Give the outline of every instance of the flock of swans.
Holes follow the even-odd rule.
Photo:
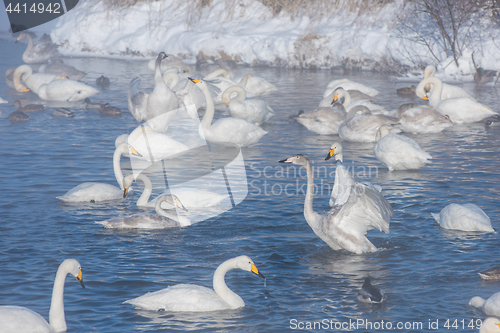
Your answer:
[[[215,145],[244,147],[256,144],[267,133],[261,126],[275,116],[275,112],[261,96],[274,93],[278,89],[269,82],[249,74],[234,80],[228,68],[219,68],[202,77],[178,59],[162,52],[148,65],[154,72],[154,86],[151,92],[139,91],[140,78],[131,79],[127,96],[128,108],[135,120],[143,123],[133,132],[117,138],[113,161],[113,168],[118,186],[104,183],[87,182],[77,186],[58,198],[65,202],[101,202],[120,200],[130,195],[133,181],[142,181],[144,188],[136,204],[141,207],[154,207],[155,213],[120,216],[95,223],[111,229],[157,229],[187,227],[192,223],[181,211],[218,206],[227,196],[199,189],[165,192],[150,200],[154,187],[146,173],[124,175],[120,161],[122,157],[137,158],[152,162],[183,153],[199,143],[181,142],[167,133],[175,123],[180,109],[204,108],[205,112],[198,126],[199,139]],[[292,119],[312,132],[322,135],[337,135],[344,141],[375,143],[374,156],[391,171],[419,169],[432,161],[432,156],[401,132],[422,133],[437,133],[456,124],[478,122],[492,117],[497,121],[497,113],[476,101],[460,88],[442,83],[435,75],[435,67],[429,66],[424,73],[424,79],[409,91],[428,101],[429,105],[403,105],[397,110],[389,111],[375,102],[378,90],[347,79],[335,80],[329,83],[318,106],[313,112],[301,112]],[[317,213],[313,207],[314,181],[311,163],[305,155],[299,154],[280,161],[305,167],[307,172],[307,189],[304,204],[304,218],[314,233],[334,250],[345,250],[357,254],[378,251],[367,237],[367,232],[373,228],[389,234],[390,220],[396,214],[378,186],[355,179],[343,164],[343,147],[336,141],[331,146],[325,160],[334,159],[336,165],[335,178],[328,211]],[[124,302],[145,310],[198,312],[242,308],[245,304],[243,299],[227,287],[224,280],[227,271],[238,268],[263,277],[249,257],[241,256],[226,260],[215,270],[212,289],[200,286],[183,284],[152,292]],[[29,65],[22,65],[12,70],[12,88],[21,93],[32,91],[42,100],[81,101],[96,94],[100,91],[78,81],[86,74],[53,59],[35,73]],[[83,287],[80,263],[73,259],[67,259],[59,267],[55,281],[48,323],[39,315],[28,309],[15,306],[0,306],[0,321],[9,332],[60,332],[66,330],[62,297],[65,277],[71,273]],[[433,216],[441,228],[467,231],[494,232],[489,218],[477,205],[452,203]],[[23,32],[18,39],[29,39],[29,45],[22,59],[27,63],[45,62],[55,55],[49,46],[36,48],[30,35]],[[500,317],[500,292],[486,300],[475,296],[469,304],[480,309],[487,315]],[[383,303],[387,297],[367,279],[358,294],[358,301],[370,303]],[[498,268],[480,273],[483,278],[500,278]],[[215,118],[216,107],[225,106],[231,116]],[[110,82],[103,75],[95,83],[102,88],[109,86]],[[87,108],[105,108],[86,99]],[[188,114],[197,120],[198,112]],[[176,212],[166,211],[178,207]]]

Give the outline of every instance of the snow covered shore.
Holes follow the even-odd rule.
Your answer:
[[[403,1],[399,0],[382,6],[375,11],[367,11],[361,14],[342,9],[334,13],[315,13],[314,17],[306,16],[295,17],[283,11],[276,15],[258,0],[227,1],[223,0],[213,0],[210,5],[199,10],[193,9],[189,2],[171,0],[140,2],[128,8],[107,7],[100,0],[86,0],[61,18],[51,34],[53,41],[61,45],[60,52],[67,55],[86,55],[110,57],[152,57],[161,51],[180,56],[190,64],[201,58],[212,59],[216,58],[231,59],[239,63],[254,65],[327,68],[341,65],[357,68],[403,72],[430,63],[435,64],[445,80],[470,81],[475,70],[470,55],[474,50],[465,50],[457,68],[451,57],[439,62],[431,58],[427,47],[403,38],[397,32],[398,17],[403,9]],[[495,43],[495,37],[490,40],[480,39],[474,42],[476,64],[484,68],[500,70],[500,50]],[[500,31],[493,26],[488,36],[500,36]]]

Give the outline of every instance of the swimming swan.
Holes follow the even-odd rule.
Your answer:
[[[138,90],[141,80],[137,77],[131,80],[127,96],[128,106],[129,110],[134,117],[139,122],[143,120],[147,121],[167,112],[175,110],[179,107],[179,100],[173,91],[169,89],[163,79],[160,68],[161,61],[168,56],[163,52],[160,52],[156,60],[154,79],[155,83],[154,90],[149,93],[144,93]]]
[[[62,196],[57,197],[57,199],[67,202],[97,202],[122,199],[123,197],[123,174],[120,165],[120,161],[121,155],[128,154],[128,144],[122,142],[115,150],[113,157],[113,167],[116,179],[121,188],[105,183],[86,182],[79,185],[70,190]]]
[[[358,301],[365,303],[374,304],[380,304],[386,301],[386,297],[382,291],[378,288],[372,285],[370,281],[370,278],[366,278],[362,286],[361,290],[358,291],[358,295],[357,297]]]
[[[259,99],[247,99],[247,92],[240,86],[231,86],[224,91],[222,95],[222,102],[227,104],[229,108],[232,117],[243,119],[250,119],[255,124],[260,126],[262,124],[266,122],[275,115],[273,109],[268,105],[267,101]]]
[[[161,208],[161,204],[166,201],[170,203],[171,205],[187,211],[178,198],[174,195],[163,195],[156,200],[155,206],[156,214],[135,214],[127,216],[113,218],[103,221],[97,221],[96,224],[102,224],[105,228],[120,229],[162,229],[178,227],[183,227],[191,225],[191,221],[186,217],[175,214],[168,213]]]
[[[82,82],[66,79],[54,79],[54,80],[46,84],[41,85],[38,90],[38,95],[42,100],[59,101],[79,101],[97,94],[100,91]]]
[[[294,119],[299,123],[306,127],[308,130],[321,135],[333,135],[338,134],[339,126],[345,121],[346,115],[345,109],[342,104],[338,103],[334,103],[334,105],[329,107],[319,107],[314,111],[300,114]]]
[[[486,300],[478,296],[473,297],[469,302],[469,305],[480,309],[487,315],[500,317],[500,291],[491,296]]]
[[[452,203],[443,208],[439,214],[431,213],[435,220],[442,228],[446,229],[467,231],[490,232],[496,232],[492,227],[490,218],[487,216],[481,208],[474,204],[468,203],[464,205]]]
[[[313,210],[314,177],[311,164],[305,155],[299,154],[279,162],[301,165],[305,167],[307,172],[307,188],[304,206],[304,215],[307,222],[314,232],[318,236],[334,250],[344,249],[351,252],[359,254],[367,252],[374,252],[378,250],[366,237],[367,231],[375,228],[388,234],[390,218],[394,213],[390,205],[375,188],[359,183],[355,183],[349,187],[341,187],[334,205],[330,211],[319,214]]]
[[[1,331],[4,333],[31,333],[35,332],[39,333],[50,332],[65,332],[67,328],[65,319],[63,297],[65,281],[67,274],[72,274],[84,289],[85,287],[82,278],[82,272],[81,267],[77,260],[73,259],[66,259],[60,265],[57,271],[53,289],[48,323],[41,315],[27,308],[18,306],[0,306],[0,322],[2,327]]]
[[[385,126],[381,126],[376,134],[377,142],[374,147],[374,152],[375,156],[380,162],[388,167],[389,171],[398,170],[415,170],[429,163],[432,158],[432,156],[426,152],[412,139],[402,135],[394,134],[390,134],[388,130]]]
[[[224,199],[228,198],[228,195],[224,196],[217,193],[212,192],[199,189],[184,189],[175,189],[174,193],[179,199],[183,203],[184,207],[191,208],[205,208],[219,205]],[[144,184],[144,189],[141,195],[137,201],[137,206],[144,207],[154,207],[157,199],[149,200],[152,193],[152,183],[148,176],[142,173],[136,177],[137,180],[141,180]],[[123,186],[126,191],[131,186],[134,180],[134,174],[130,174],[123,179]],[[165,201],[161,207],[166,209],[169,208],[173,208],[171,202]],[[163,193],[167,195],[171,193]]]
[[[54,80],[56,77],[55,75],[46,73],[34,73],[31,67],[27,65],[21,65],[14,70],[13,77],[13,81],[14,87],[17,92],[26,92],[30,90],[37,94],[39,89],[41,85],[46,84]]]
[[[257,143],[267,132],[258,126],[245,120],[231,117],[221,118],[217,120],[212,124],[215,110],[213,100],[208,89],[207,83],[203,80],[190,78],[190,80],[197,84],[204,94],[206,101],[206,110],[200,125],[200,136],[204,139],[210,142],[229,145],[236,145],[240,147],[248,146]]]
[[[388,113],[382,106],[372,103],[369,99],[360,99],[355,101],[351,98],[351,94],[347,91],[341,87],[337,87],[327,99],[329,100],[333,94],[333,99],[330,103],[336,102],[340,102],[345,108],[348,113],[352,107],[356,107],[354,106],[362,105],[366,107],[373,113]],[[320,104],[320,106],[325,106],[323,100]]]
[[[346,90],[358,90],[365,94],[370,95],[368,96],[374,97],[380,93],[375,89],[357,82],[351,81],[345,78],[346,79],[339,79],[331,81],[327,86],[323,95],[323,98],[325,98],[338,88],[341,87]]]
[[[428,105],[420,105],[407,109],[398,108],[396,115],[396,117],[400,119],[400,126],[404,132],[419,133],[438,133],[449,127],[454,126],[448,115],[443,115],[433,109],[435,108]]]
[[[245,306],[243,299],[227,287],[224,279],[225,275],[229,270],[238,268],[255,274],[263,278],[265,277],[259,272],[254,263],[248,256],[243,255],[228,260],[219,265],[214,274],[213,279],[213,289],[193,284],[181,284],[173,286],[154,292],[150,292],[137,298],[125,301],[124,303],[133,305],[137,308],[156,311],[183,312],[204,312],[233,309],[237,309]]]
[[[474,100],[467,92],[460,87],[443,83],[443,88],[442,92],[441,99],[446,99],[462,97],[467,98]],[[430,90],[430,85],[423,85],[419,90],[418,86],[415,90],[416,97],[423,98],[426,94],[426,92]],[[434,77],[436,71],[436,67],[432,65],[428,65],[424,71],[424,79],[430,77]]]
[[[429,100],[430,105],[437,111],[443,115],[448,115],[453,123],[470,123],[480,121],[490,116],[498,114],[486,106],[485,106],[469,98],[464,97],[456,98],[442,99],[442,83],[438,78],[432,77],[428,77],[420,82],[417,87],[417,91],[422,90],[425,85],[430,84],[431,86],[429,93],[429,97],[425,96],[421,97],[424,99]]]
[[[35,63],[42,63],[57,55],[57,45],[51,42],[40,42],[34,43],[31,35],[25,32],[21,32],[16,41],[17,42],[23,39],[28,39],[28,45],[25,51],[22,56],[23,61],[28,64]]]
[[[376,142],[376,134],[380,126],[387,126],[391,133],[399,133],[400,129],[394,125],[399,124],[399,119],[397,118],[384,115],[373,115],[369,109],[361,105],[351,108],[347,114],[345,120],[339,127],[338,134],[343,140],[355,142]]]

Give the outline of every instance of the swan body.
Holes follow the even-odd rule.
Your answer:
[[[333,135],[338,134],[339,127],[345,120],[346,114],[345,109],[340,103],[336,103],[332,106],[328,107],[319,107],[314,111],[300,114],[299,116],[295,118],[296,121],[306,127],[308,130],[321,135]]]
[[[443,87],[441,97],[442,100],[453,98],[468,98],[474,100],[467,92],[460,87],[443,83]],[[426,84],[420,88],[417,87],[415,90],[416,97],[423,98],[426,94],[426,90],[428,91],[430,90],[430,86]],[[436,70],[435,66],[429,64],[424,71],[424,79],[430,77],[434,77]]]
[[[135,156],[151,161],[158,161],[188,150],[189,147],[180,142],[163,133],[151,132],[149,133],[145,133],[134,140],[129,136],[128,142],[134,149],[136,153]]]
[[[136,77],[131,81],[127,97],[129,110],[134,117],[139,122],[143,120],[147,121],[167,112],[175,110],[179,107],[179,100],[173,91],[168,88],[163,79],[160,68],[160,62],[168,56],[162,51],[157,57],[156,62],[154,78],[155,84],[154,90],[150,93],[144,93],[139,91],[140,79]]]
[[[42,42],[34,43],[31,35],[27,33],[23,32],[18,36],[16,42],[17,42],[23,39],[28,39],[28,45],[25,51],[22,56],[23,61],[28,64],[35,63],[43,63],[57,55],[57,45],[51,42]]]
[[[27,308],[16,306],[0,306],[0,318],[1,328],[3,333],[26,333],[65,332],[67,329],[64,312],[63,294],[65,281],[67,274],[73,275],[84,289],[85,287],[82,278],[82,273],[80,265],[75,259],[66,259],[60,265],[57,271],[53,289],[48,322],[39,314]]]
[[[263,278],[265,277],[260,273],[251,259],[247,256],[243,255],[228,260],[219,265],[214,274],[213,281],[213,289],[201,286],[190,284],[182,284],[173,286],[154,292],[150,292],[142,296],[124,302],[124,303],[133,305],[137,308],[156,311],[183,312],[204,312],[233,309],[237,309],[245,306],[243,299],[227,287],[224,279],[226,274],[229,270],[238,268],[255,274]]]
[[[336,102],[340,102],[345,108],[348,113],[353,107],[360,106],[364,106],[369,109],[373,113],[388,113],[382,106],[372,103],[369,99],[361,99],[354,101],[352,98],[350,93],[342,88],[343,87],[338,87],[325,99],[321,103],[320,101],[320,106],[325,106],[325,101],[330,101],[330,103]]]
[[[433,107],[424,105],[420,105],[404,110],[398,109],[397,116],[400,120],[401,129],[405,132],[418,133],[438,133],[449,127],[453,126],[453,124],[449,117],[450,116],[443,115],[435,111]]]
[[[361,290],[359,290],[357,298],[360,302],[372,304],[380,304],[386,301],[386,297],[382,291],[378,288],[372,285],[370,281],[370,278],[366,278],[362,286]]]
[[[185,189],[181,188],[179,189],[175,189],[174,194],[183,203],[184,207],[191,208],[205,208],[219,205],[224,200],[229,196],[220,195],[220,194],[199,189]],[[151,180],[145,174],[141,173],[135,179],[140,180],[144,183],[144,189],[141,195],[137,201],[137,206],[144,207],[154,207],[157,199],[149,201],[153,188]],[[123,181],[123,186],[126,190],[131,186],[134,179],[134,173],[125,177]],[[164,201],[161,207],[165,209],[173,207],[170,201]],[[170,191],[163,194],[171,194]]]
[[[48,83],[41,85],[38,90],[38,95],[42,100],[61,101],[79,101],[89,97],[93,96],[99,92],[98,90],[92,87],[81,82],[67,79],[56,79]]]
[[[57,77],[53,74],[43,73],[34,73],[31,67],[27,65],[21,65],[15,69],[13,76],[13,83],[16,91],[21,92],[26,92],[27,88],[37,94],[40,87],[44,84],[50,83],[52,81]]]
[[[452,203],[443,208],[439,214],[431,213],[435,220],[442,228],[446,229],[467,231],[490,232],[496,232],[492,227],[490,218],[486,215],[482,209],[476,205],[468,203],[463,205]]]
[[[244,86],[245,90],[249,92],[249,96],[256,97],[266,95],[273,93],[277,91],[277,87],[261,77],[257,77],[249,73],[245,75],[238,81],[239,85]]]
[[[96,222],[96,224],[102,224],[105,228],[120,229],[162,229],[178,227],[183,227],[191,225],[191,221],[187,218],[179,215],[166,212],[161,207],[162,202],[167,201],[172,205],[181,209],[186,210],[178,198],[173,195],[164,195],[156,199],[155,208],[157,214],[136,214],[122,217],[118,217],[102,221]]]
[[[500,317],[500,291],[491,296],[486,300],[478,296],[473,297],[470,301],[468,305],[481,309],[486,315]]]
[[[417,169],[429,163],[432,158],[432,156],[423,150],[413,139],[397,134],[390,134],[386,127],[382,126],[377,133],[377,142],[374,147],[374,154],[379,161],[388,167],[389,171],[398,170],[412,170]]]
[[[213,100],[208,89],[207,83],[203,80],[191,79],[200,89],[204,94],[206,101],[206,110],[200,125],[200,136],[204,139],[210,142],[226,145],[236,145],[240,147],[248,146],[257,143],[267,132],[258,126],[245,120],[231,117],[221,118],[216,121],[212,124],[212,122],[215,110]]]
[[[358,90],[365,94],[370,95],[368,96],[374,97],[380,93],[375,89],[357,82],[351,81],[348,79],[341,79],[339,80],[334,80],[329,83],[323,95],[323,99],[324,98],[331,94],[335,90],[340,87],[346,90]]]
[[[86,74],[86,73],[78,70],[72,66],[64,64],[63,60],[59,59],[50,59],[47,64],[40,65],[39,72],[52,74],[56,76],[64,76],[69,79],[77,81],[83,78]]]
[[[500,318],[490,317],[482,321],[481,327],[479,331],[479,333],[500,333]]]
[[[123,174],[120,167],[120,156],[128,153],[128,145],[125,143],[121,143],[115,150],[113,157],[113,167],[116,179],[120,187],[117,187],[109,184],[92,182],[83,183],[70,190],[62,196],[56,197],[60,200],[66,202],[97,202],[122,199],[123,197]]]
[[[366,237],[367,231],[375,228],[388,233],[390,216],[394,215],[392,208],[379,192],[371,187],[361,183],[355,183],[350,187],[341,187],[334,205],[330,211],[320,214],[314,211],[313,204],[314,181],[312,167],[306,156],[300,154],[279,162],[301,165],[305,167],[307,172],[307,188],[304,206],[304,215],[307,222],[314,232],[318,236],[334,250],[344,249],[357,254],[377,251],[376,247]]]
[[[496,266],[486,270],[479,273],[478,273],[482,279],[487,280],[500,280],[500,266]]]
[[[380,126],[386,126],[391,133],[399,133],[400,129],[394,125],[400,123],[398,118],[382,115],[373,115],[368,108],[361,106],[357,106],[348,111],[344,122],[339,127],[338,134],[343,140],[357,142],[376,142],[376,134]]]
[[[231,86],[224,91],[222,95],[222,102],[227,104],[229,108],[232,118],[249,119],[256,125],[260,125],[266,122],[275,115],[273,109],[269,106],[265,100],[257,99],[246,99],[246,91],[240,86]],[[235,97],[233,93],[237,93]]]

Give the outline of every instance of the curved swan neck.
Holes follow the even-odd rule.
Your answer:
[[[249,73],[242,77],[242,78],[239,83],[239,84],[243,86],[247,86],[247,85],[249,78],[253,76],[251,73]]]
[[[213,79],[220,76],[225,76],[223,77],[229,78],[230,76],[227,70],[223,69],[220,69],[216,70],[206,76],[205,76],[204,80],[211,79]]]
[[[178,74],[173,72],[168,72],[163,75],[163,80],[167,86],[168,87],[171,89],[177,85],[180,80],[180,78]]]
[[[307,161],[307,164],[303,166],[306,168],[307,178],[307,187],[305,200],[304,205],[304,215],[306,220],[311,227],[316,228],[316,221],[319,214],[314,211],[313,207],[314,185],[314,179],[312,167],[310,161]]]
[[[222,96],[222,100],[227,102],[234,101],[241,103],[241,102],[245,101],[246,97],[246,92],[244,88],[240,86],[233,85],[225,90]],[[238,94],[234,97],[232,99],[230,95],[234,93]]]
[[[213,287],[216,294],[223,300],[233,308],[238,308],[244,306],[244,302],[242,298],[231,290],[228,287],[225,282],[225,273],[232,269],[237,268],[237,259],[233,258],[226,261],[221,264],[216,270],[214,274],[213,281]]]
[[[117,181],[121,189],[123,189],[123,179],[124,177],[121,168],[120,163],[121,155],[127,153],[128,151],[128,144],[124,143],[122,143],[116,148],[114,153],[113,156],[113,168],[115,175]]]
[[[137,176],[137,180],[141,180],[144,184],[144,189],[141,195],[137,201],[137,206],[147,206],[150,197],[152,193],[152,183],[150,179],[145,175],[141,173]]]
[[[201,81],[203,82],[200,86],[200,88],[204,95],[206,100],[206,108],[205,113],[200,124],[203,129],[206,129],[210,127],[213,119],[215,110],[214,105],[214,103],[207,86],[205,82]]]
[[[51,305],[49,313],[49,323],[52,328],[57,332],[61,332],[66,331],[67,328],[65,319],[63,298],[65,281],[68,271],[63,262],[57,271],[52,294]]]
[[[186,220],[180,217],[179,217],[178,213],[174,214],[169,213],[161,208],[161,203],[165,201],[168,201],[168,196],[166,195],[157,199],[155,206],[155,209],[158,215],[171,219],[177,222],[178,222],[181,227],[187,226],[191,224],[189,220]],[[172,201],[170,204],[175,205]]]
[[[432,76],[427,78],[422,82],[430,83],[434,86],[431,89],[429,100],[431,106],[435,107],[441,102],[441,98],[443,86],[442,81],[437,78]]]
[[[355,109],[357,108],[352,108],[348,111],[350,112],[347,112],[345,120],[346,123],[353,118],[356,114],[358,110]]]
[[[13,83],[16,91],[20,92],[24,92],[27,88],[26,86],[21,83],[21,78],[23,78],[23,80],[27,80],[27,79],[32,73],[32,69],[30,66],[26,65],[22,65],[17,68],[16,69],[13,74]]]
[[[34,42],[32,36],[28,34],[25,35],[28,40],[28,45],[25,51],[26,54],[31,54],[34,46]]]

